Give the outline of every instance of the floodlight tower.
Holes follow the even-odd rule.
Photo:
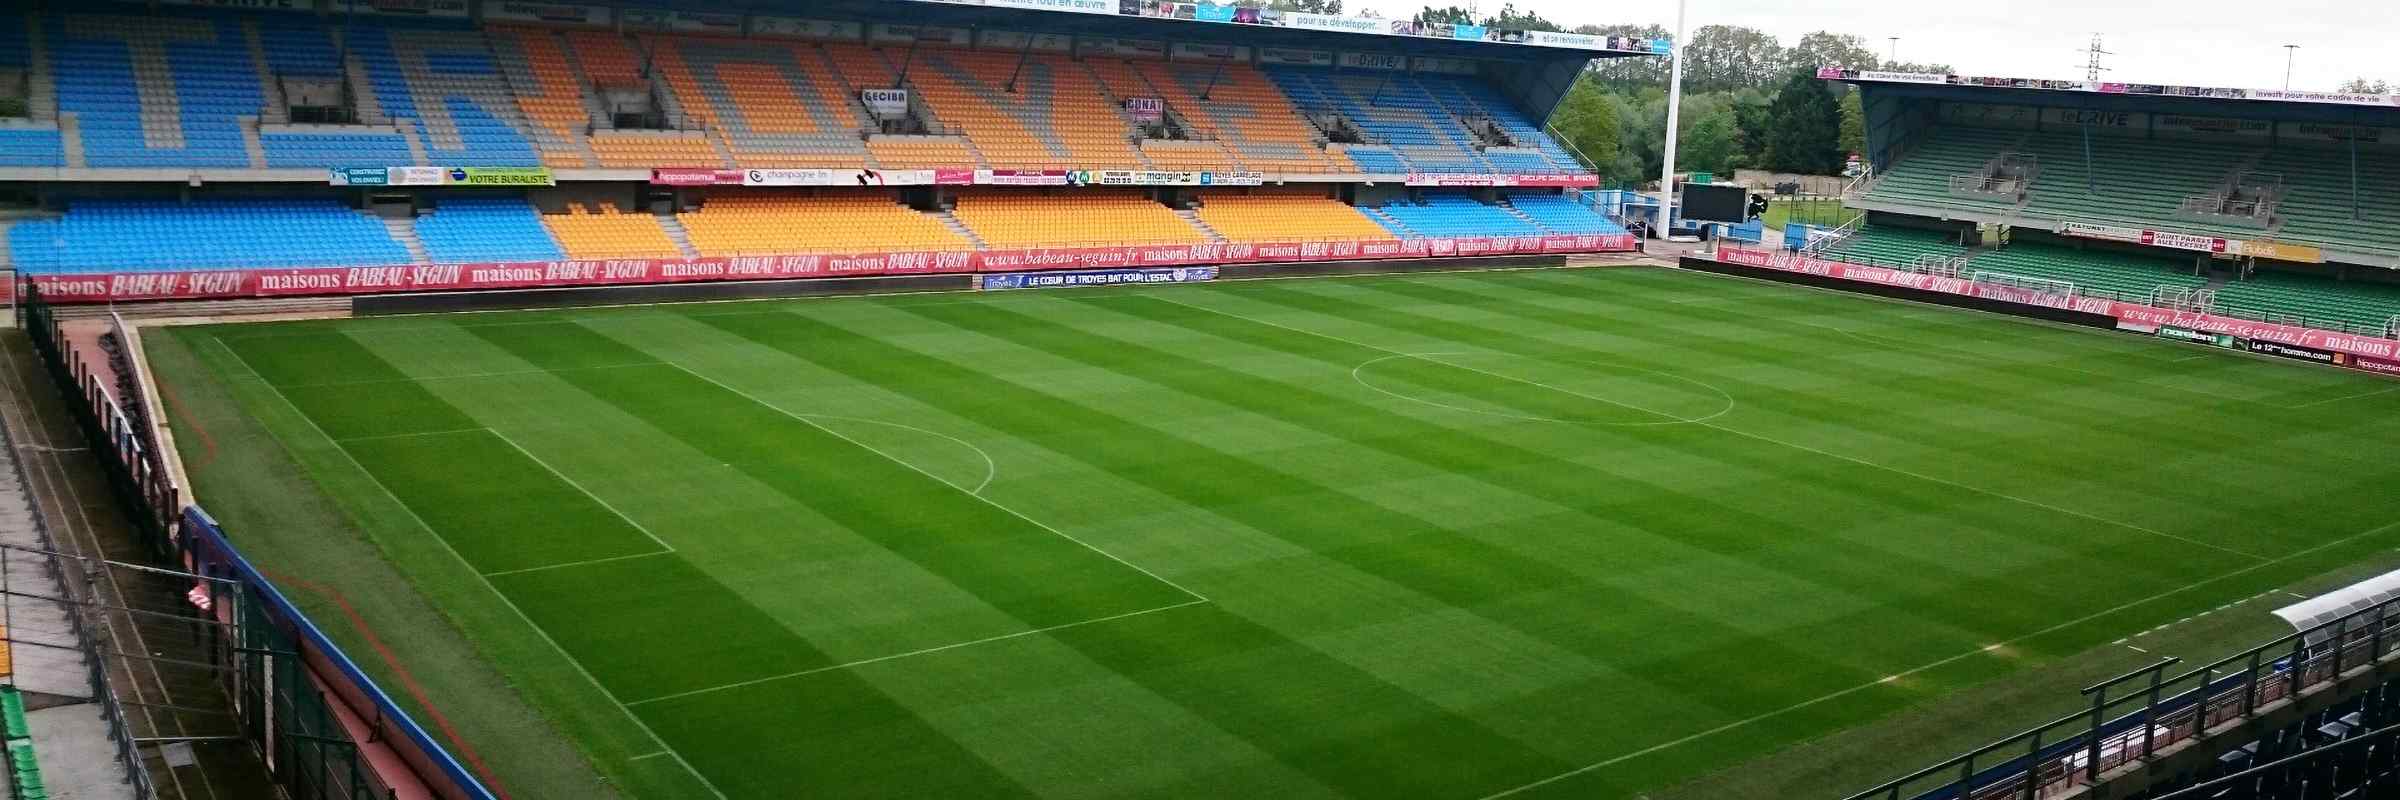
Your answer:
[[[1664,133],[1663,161],[1657,222],[1659,235],[1663,240],[1669,227],[1669,217],[1673,202],[1673,179],[1676,169],[1676,157],[1680,108],[1681,76],[1684,60],[1685,29],[1688,0],[1677,0],[1676,28],[1670,41],[1671,51],[1666,129]]]

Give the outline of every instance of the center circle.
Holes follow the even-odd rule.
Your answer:
[[[1353,368],[1352,377],[1361,386],[1387,396],[1453,412],[1524,421],[1597,426],[1632,427],[1697,424],[1725,415],[1737,405],[1733,397],[1712,384],[1663,371],[1599,360],[1551,360],[1511,354],[1477,353],[1419,353],[1391,355],[1368,360]]]

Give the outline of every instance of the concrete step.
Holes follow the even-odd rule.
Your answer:
[[[64,164],[71,168],[83,168],[87,166],[84,144],[81,136],[79,115],[74,113],[60,113],[58,121],[61,137]]]
[[[1231,241],[1200,218],[1194,209],[1177,209],[1173,212],[1185,221],[1201,231],[1213,243],[1226,243]]]
[[[260,118],[253,116],[236,117],[251,168],[256,169],[264,169],[268,167],[267,157],[263,147],[263,140],[260,133]]]
[[[429,255],[415,229],[413,216],[404,218],[381,218],[380,220],[391,233],[394,239],[400,242],[409,253],[414,264],[431,264]]]
[[[950,210],[941,210],[933,214],[948,228],[966,238],[979,250],[989,249],[988,243],[983,240],[978,234],[960,220]]]
[[[25,11],[25,27],[29,41],[28,105],[30,118],[37,120],[55,120],[58,114],[55,90],[55,80],[46,46],[46,35],[43,29],[44,18],[39,12]]]
[[[683,226],[678,218],[672,215],[659,215],[658,220],[670,241],[674,243],[685,259],[696,259],[701,256],[691,242],[688,230]]]
[[[413,125],[402,122],[388,123],[396,133],[400,135],[406,144],[411,156],[412,164],[419,165],[430,165],[425,146],[418,135]]]

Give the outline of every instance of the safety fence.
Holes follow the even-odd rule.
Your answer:
[[[2269,712],[2304,693],[2333,686],[2343,676],[2394,657],[2400,641],[2400,599],[2392,599],[2178,674],[2167,672],[2181,661],[2172,657],[2082,690],[2090,708],[2036,727],[1851,796],[1850,800],[2036,800],[2063,795],[2095,784],[2113,770],[2138,762],[2147,762],[2176,747],[2206,736],[2223,725]]]
[[[190,604],[213,623],[197,627],[208,640],[196,647],[232,704],[241,737],[259,750],[275,783],[294,800],[383,800],[402,795],[464,800],[497,800],[498,796],[430,735],[265,574],[246,559],[223,529],[198,506],[186,504],[155,449],[103,380],[91,373],[36,284],[19,283],[20,319],[52,381],[70,400],[70,411],[110,485],[113,500],[155,562],[179,570],[191,581]]]

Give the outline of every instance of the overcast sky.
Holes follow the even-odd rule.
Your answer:
[[[1859,35],[1882,54],[1896,35],[1900,61],[1951,64],[1963,73],[1991,76],[2080,79],[2091,34],[2100,32],[2108,49],[2106,78],[2114,81],[2273,89],[2283,85],[2287,43],[2300,45],[2291,81],[2294,88],[2331,90],[2350,78],[2361,76],[2400,83],[2400,14],[2389,0],[2179,0],[1990,0],[1962,3],[1933,0],[1690,0],[1689,28],[1723,23],[1763,29],[1788,44],[1817,29]],[[1672,0],[1514,0],[1518,5],[1571,28],[1582,24],[1656,23],[1673,30]],[[1349,9],[1373,8],[1389,16],[1407,17],[1426,5],[1465,5],[1467,1],[1349,0]],[[1481,14],[1495,14],[1503,0],[1480,0]]]

